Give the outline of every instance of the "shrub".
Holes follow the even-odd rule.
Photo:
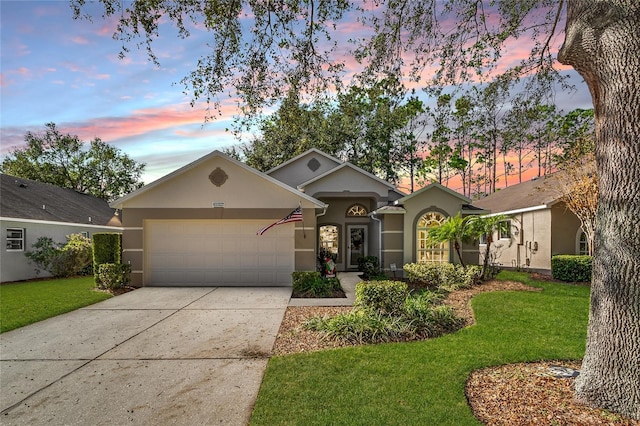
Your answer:
[[[33,246],[34,250],[24,254],[40,268],[46,270],[55,277],[67,277],[76,275],[91,265],[92,253],[92,246],[90,240],[80,234],[72,234],[67,236],[67,241],[64,245],[56,243],[49,237],[40,237]],[[35,269],[38,274],[40,269]]]
[[[556,255],[551,258],[552,276],[556,279],[567,282],[590,282],[592,273],[592,257],[587,255]]]
[[[405,264],[403,268],[407,275],[407,279],[413,284],[423,285],[427,287],[440,288],[450,291],[460,288],[467,288],[479,282],[480,282],[482,269],[479,265],[470,265],[465,267],[448,263],[412,263],[410,264]]]
[[[409,293],[407,284],[399,281],[390,281],[366,281],[358,283],[355,290],[355,302],[354,306],[361,309],[371,310],[384,315],[395,315],[401,313],[404,307],[405,301]]]
[[[413,327],[411,323],[404,321],[402,317],[397,317],[385,315],[368,310],[363,310],[357,309],[347,313],[337,315],[333,317],[323,318],[312,318],[304,324],[304,327],[311,330],[324,332],[327,337],[334,339],[358,344],[371,343],[378,343],[403,340],[406,336],[413,335]]]
[[[93,236],[93,262],[94,278],[97,286],[101,288],[102,284],[100,281],[99,266],[106,263],[117,264],[121,264],[122,242],[122,235],[119,233],[95,233]]]
[[[358,270],[363,273],[364,278],[368,279],[380,276],[381,274],[378,258],[375,256],[367,256],[358,258]]]
[[[292,272],[292,282],[294,294],[298,297],[308,297],[312,298],[319,297],[327,297],[333,294],[333,292],[341,289],[340,283],[337,278],[330,278],[322,277],[320,273],[316,271],[311,271],[307,272],[301,271]]]
[[[100,284],[97,286],[102,289],[113,289],[122,287],[130,284],[130,277],[131,269],[130,265],[126,264],[102,263],[104,264],[99,265],[97,274]]]

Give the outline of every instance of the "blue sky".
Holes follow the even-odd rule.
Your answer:
[[[206,45],[207,33],[194,31],[189,39],[179,39],[169,30],[154,46],[161,64],[160,68],[148,61],[145,51],[133,47],[125,60],[118,59],[120,43],[112,39],[114,23],[95,18],[93,22],[72,19],[72,11],[67,0],[41,1],[0,1],[1,68],[0,83],[1,94],[0,107],[0,155],[6,155],[11,148],[22,145],[25,132],[44,130],[44,123],[53,122],[65,133],[77,134],[84,142],[98,137],[122,150],[136,160],[147,164],[143,180],[148,183],[214,150],[230,146],[239,142],[226,129],[231,127],[235,108],[234,100],[224,100],[221,117],[205,124],[205,109],[203,105],[191,107],[179,81],[191,71]],[[571,81],[579,87],[576,94],[558,97],[558,104],[567,110],[579,107],[589,108],[591,101],[586,87],[575,73]]]

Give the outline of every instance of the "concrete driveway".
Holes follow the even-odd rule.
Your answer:
[[[291,294],[291,288],[220,288],[142,288],[85,308],[0,335],[0,425],[125,425],[247,425],[276,336]]]

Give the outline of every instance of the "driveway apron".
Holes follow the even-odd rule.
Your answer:
[[[0,335],[0,425],[108,425],[121,424],[144,425],[247,425],[278,330],[291,295],[291,288],[280,287],[250,288],[142,288],[91,306]]]

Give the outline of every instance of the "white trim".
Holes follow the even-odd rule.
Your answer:
[[[137,274],[143,274],[145,273],[141,270],[132,270],[131,273],[134,274],[134,273]]]
[[[136,230],[144,230],[144,227],[124,227],[123,230],[127,230],[127,231],[131,230],[135,231]]]
[[[44,224],[49,225],[71,226],[93,228],[110,229],[122,231],[126,228],[120,227],[116,227],[105,225],[98,225],[78,223],[66,222],[62,222],[42,220],[28,219],[17,218],[5,217],[0,217],[0,221],[12,221],[28,223]]]
[[[404,234],[404,231],[388,230],[390,231],[382,231],[382,234]]]
[[[294,249],[294,252],[315,252],[315,249]]]
[[[385,186],[389,189],[396,189],[393,185],[386,181],[381,179],[374,175],[348,162],[345,162],[340,165],[333,168],[320,175],[298,185],[297,188],[298,190],[303,191],[305,187],[313,183],[321,180],[328,176],[329,176],[345,168],[349,168]]]
[[[427,191],[434,188],[439,189],[463,201],[467,204],[471,203],[471,199],[459,193],[436,182],[434,182],[414,192],[395,201],[394,200],[394,205],[404,204],[406,201]]]
[[[290,164],[297,161],[302,158],[312,153],[315,153],[324,157],[332,161],[337,163],[336,167],[344,162],[328,154],[321,151],[316,148],[312,148],[310,149],[271,169],[265,172],[268,175],[275,171],[285,167]]]
[[[142,252],[145,250],[143,249],[122,249],[123,253],[126,252]]]
[[[486,217],[490,217],[500,215],[509,215],[534,211],[547,209],[551,207],[550,206],[546,204],[541,205],[518,209],[502,212],[498,212],[485,215],[482,216]]]
[[[383,249],[382,252],[387,253],[402,253],[405,251],[401,249]]]

